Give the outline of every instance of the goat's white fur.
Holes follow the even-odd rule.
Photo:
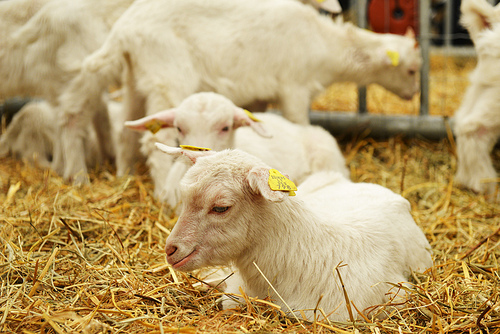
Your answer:
[[[55,125],[56,117],[53,109],[48,102],[36,101],[27,104],[16,113],[6,130],[0,137],[0,157],[6,157],[9,153],[16,157],[38,165],[43,168],[50,168],[53,149],[53,143],[55,139],[56,129]]]
[[[470,76],[470,85],[465,94],[462,102],[455,114],[455,124],[454,129],[457,145],[457,169],[455,177],[455,181],[459,184],[478,192],[492,195],[495,191],[495,179],[497,175],[490,156],[492,150],[500,135],[500,6],[493,7],[485,0],[463,0],[461,7],[462,14],[461,22],[469,31],[473,40],[478,57],[477,66]]]
[[[334,81],[353,81],[361,85],[378,83],[404,98],[410,99],[418,90],[417,73],[421,64],[420,53],[414,38],[387,34],[377,34],[346,24],[337,24],[319,14],[312,8],[294,1],[266,0],[245,1],[215,0],[211,1],[193,0],[175,1],[146,0],[134,2],[116,23],[103,46],[85,60],[82,72],[69,91],[61,99],[65,115],[63,129],[63,150],[71,162],[63,174],[67,178],[84,168],[79,137],[74,135],[89,119],[95,104],[94,100],[109,80],[117,79],[125,68],[128,99],[126,120],[133,120],[158,111],[174,107],[191,94],[200,91],[216,91],[240,106],[259,100],[278,102],[286,118],[294,122],[308,124],[308,108],[312,97]],[[129,131],[123,131],[123,155],[118,152],[117,163],[118,173],[123,174],[137,157],[130,153],[140,150],[136,135]],[[392,62],[386,51],[398,52],[398,62]]]
[[[227,293],[240,294],[239,285],[251,297],[264,298],[269,295],[275,303],[287,309],[256,269],[255,262],[285,301],[294,310],[306,309],[305,314],[311,319],[319,298],[323,296],[319,305],[333,321],[349,319],[344,295],[336,269],[340,265],[339,271],[349,298],[360,310],[387,302],[391,283],[407,282],[411,270],[425,270],[432,265],[429,243],[412,218],[408,201],[382,186],[364,183],[353,183],[336,172],[321,172],[310,176],[302,185],[307,191],[301,195],[300,185],[295,198],[284,192],[271,190],[268,183],[270,167],[254,156],[238,150],[227,150],[220,152],[194,152],[157,144],[160,149],[172,155],[183,155],[195,162],[181,181],[183,203],[182,212],[166,243],[167,260],[177,270],[188,271],[211,265],[234,265],[239,272],[227,282]],[[213,211],[215,207],[229,208],[221,213]],[[224,301],[224,308],[233,307],[233,302]]]
[[[204,92],[191,95],[175,108],[162,111],[135,121],[125,123],[128,127],[138,130],[146,130],[146,125],[155,120],[165,128],[171,127],[177,130],[176,136],[178,144],[205,147],[218,151],[230,148],[237,148],[252,154],[287,174],[295,182],[299,184],[309,175],[316,172],[329,170],[341,172],[347,178],[350,174],[341,151],[334,137],[325,130],[318,126],[294,124],[279,115],[268,113],[253,113],[259,121],[254,120],[228,99],[216,93]],[[178,184],[188,167],[182,159],[176,161],[172,167],[167,169],[173,158],[164,154],[158,155],[153,145],[154,135],[147,133],[142,141],[143,145],[141,149],[146,155],[155,185],[155,195],[174,208],[179,202]],[[159,141],[167,145],[172,143],[167,134],[158,134]]]
[[[0,51],[0,99],[15,96],[34,96],[44,98],[54,105],[61,93],[67,86],[69,81],[78,74],[83,59],[98,48],[103,42],[113,23],[123,12],[133,0],[114,0],[103,2],[97,0],[17,0],[15,1],[0,1]]]

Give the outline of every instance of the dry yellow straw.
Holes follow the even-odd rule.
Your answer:
[[[31,298],[36,291],[41,281],[47,273],[54,260],[58,253],[59,249],[57,246],[48,260],[46,265],[40,274],[41,275],[37,278],[33,278],[37,280],[36,281],[33,286],[28,296]]]

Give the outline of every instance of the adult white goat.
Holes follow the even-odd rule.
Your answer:
[[[490,156],[492,150],[500,135],[500,6],[493,7],[485,0],[464,0],[461,5],[461,22],[468,30],[474,43],[478,58],[477,66],[470,76],[470,85],[465,94],[461,105],[455,114],[455,124],[454,129],[457,140],[457,169],[455,177],[455,181],[459,184],[478,192],[492,195],[495,191],[495,179],[497,175]]]
[[[64,176],[68,178],[83,169],[81,139],[75,135],[89,120],[94,108],[96,98],[112,78],[119,78],[125,66],[127,74],[128,113],[126,119],[131,120],[176,106],[187,96],[200,91],[215,91],[227,97],[237,105],[243,106],[258,100],[278,102],[286,119],[302,124],[308,124],[308,108],[312,97],[335,81],[353,81],[361,85],[377,83],[408,100],[418,91],[417,73],[421,63],[420,51],[413,35],[407,37],[387,34],[376,34],[348,24],[337,24],[317,13],[313,8],[294,1],[266,0],[244,1],[220,0],[207,1],[197,0],[172,1],[160,0],[135,1],[116,23],[103,46],[86,59],[81,73],[61,99],[63,113],[62,150],[71,163],[66,165]],[[128,153],[140,150],[137,139],[131,131],[123,131],[124,157],[117,156],[118,173],[122,174],[132,165],[136,157]]]
[[[429,243],[412,218],[408,201],[384,187],[375,184],[353,183],[336,172],[323,172],[311,175],[302,185],[308,190],[302,196],[300,186],[296,197],[290,196],[286,186],[271,188],[273,175],[285,185],[289,182],[256,157],[238,150],[195,152],[158,144],[159,149],[176,156],[184,155],[194,163],[181,181],[183,203],[182,212],[166,243],[167,261],[177,270],[188,271],[207,266],[233,264],[239,272],[227,281],[227,293],[239,294],[239,285],[251,297],[265,298],[269,296],[286,311],[286,306],[274,291],[295,311],[303,310],[310,319],[317,304],[334,320],[345,320],[349,318],[339,273],[349,299],[360,310],[387,302],[391,283],[407,282],[411,270],[424,270],[432,265]],[[256,265],[272,283],[273,290],[259,272]],[[233,301],[227,299],[223,304],[224,308],[232,307]]]
[[[318,171],[331,170],[340,172],[347,178],[350,174],[341,151],[334,137],[320,126],[294,124],[278,115],[270,113],[261,113],[249,114],[243,109],[238,107],[228,99],[220,94],[209,92],[195,93],[184,100],[178,107],[159,112],[135,121],[125,122],[127,127],[137,130],[168,128],[175,128],[178,133],[166,132],[158,134],[157,140],[163,143],[172,145],[172,135],[176,137],[178,144],[207,147],[217,151],[229,148],[237,148],[257,156],[265,162],[285,172],[295,183],[300,183],[309,175]],[[170,168],[172,158],[156,150],[151,133],[147,133],[142,141],[141,151],[147,156],[147,163],[150,168],[155,185],[155,195],[174,208],[179,202],[178,184],[188,167],[182,160],[178,161]]]

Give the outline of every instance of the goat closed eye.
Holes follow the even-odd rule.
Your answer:
[[[223,213],[227,211],[230,207],[229,206],[225,207],[222,207],[216,206],[212,208],[212,212],[219,213]]]
[[[222,128],[222,132],[226,132],[229,131],[229,126],[224,126],[226,127]]]

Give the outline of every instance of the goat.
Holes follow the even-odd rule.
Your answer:
[[[411,270],[424,270],[432,266],[432,262],[429,243],[411,216],[409,201],[379,185],[363,183],[353,183],[337,172],[321,172],[312,175],[301,185],[308,190],[301,196],[299,187],[296,196],[289,196],[296,187],[280,173],[254,156],[240,150],[208,151],[194,151],[157,144],[158,148],[171,155],[188,157],[194,164],[180,181],[183,204],[181,214],[166,243],[167,262],[176,270],[189,271],[208,266],[233,265],[239,272],[228,279],[226,294],[239,294],[240,287],[251,297],[265,298],[269,295],[279,306],[286,308],[282,298],[293,311],[303,310],[310,321],[317,303],[334,320],[347,320],[348,316],[343,286],[351,302],[360,310],[389,301],[390,283],[407,282]],[[225,309],[235,305],[231,298],[222,302]],[[273,290],[262,276],[259,270],[272,282]],[[342,276],[342,285],[337,275]]]

